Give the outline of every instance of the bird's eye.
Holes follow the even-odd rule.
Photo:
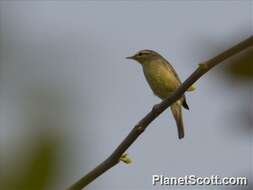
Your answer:
[[[140,52],[138,55],[141,56],[144,54]]]

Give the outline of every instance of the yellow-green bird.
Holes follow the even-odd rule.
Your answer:
[[[143,71],[146,79],[154,94],[162,99],[166,98],[182,84],[175,70],[168,61],[164,58],[158,53],[152,50],[141,50],[134,55],[126,58],[135,60],[142,65]],[[176,121],[178,133],[178,138],[181,139],[184,137],[184,128],[182,116],[182,110],[181,106],[189,110],[186,100],[185,96],[184,96],[173,104],[171,106],[171,110],[174,117]],[[190,91],[194,90],[194,87],[192,87],[187,90]]]

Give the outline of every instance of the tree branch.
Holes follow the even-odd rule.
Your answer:
[[[212,68],[225,60],[242,51],[248,48],[253,45],[253,36],[250,37],[236,45],[225,51],[219,54],[213,58],[203,63],[199,64],[199,67],[181,84],[177,90],[173,92],[170,96],[160,103],[154,106],[152,110],[142,119],[138,122],[127,136],[114,151],[110,156],[95,168],[88,173],[67,189],[69,190],[80,190],[86,186],[98,177],[118,163],[121,156],[134,142],[144,131],[153,120],[155,119],[166,109],[173,103],[178,100],[191,85],[195,83],[198,79]]]

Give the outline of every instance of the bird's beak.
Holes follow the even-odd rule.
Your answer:
[[[128,56],[130,57],[126,57],[126,59],[135,59],[135,57],[133,56]]]

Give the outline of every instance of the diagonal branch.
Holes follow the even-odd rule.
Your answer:
[[[144,131],[152,121],[156,119],[159,115],[173,103],[179,99],[189,87],[197,81],[200,77],[206,73],[212,68],[225,60],[242,51],[252,46],[253,46],[253,36],[250,37],[236,45],[219,54],[213,58],[199,65],[199,67],[183,82],[181,86],[162,102],[154,106],[152,110],[142,119],[138,122],[131,131],[109,157],[79,180],[72,185],[68,190],[80,190],[86,186],[98,177],[118,163],[121,156],[135,141]]]

